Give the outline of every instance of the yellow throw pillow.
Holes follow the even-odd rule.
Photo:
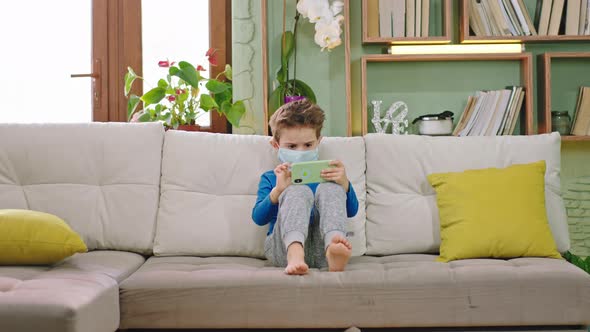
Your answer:
[[[462,172],[429,174],[427,178],[436,191],[440,220],[441,247],[438,261],[447,262],[460,259],[479,258],[547,257],[554,258],[562,258],[558,251],[548,223],[545,205],[544,177],[546,166],[544,160],[529,164],[517,164],[503,169],[493,168],[466,171]]]
[[[38,265],[55,263],[76,253],[82,253],[87,251],[87,247],[76,232],[71,229],[63,220],[53,215],[41,212],[26,210],[6,209],[0,211],[0,265]]]

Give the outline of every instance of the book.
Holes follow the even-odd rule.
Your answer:
[[[582,0],[580,4],[580,15],[579,22],[578,35],[584,35],[585,33],[585,28],[587,17],[587,8],[588,4],[590,1]]]
[[[379,0],[367,0],[367,22],[368,36],[372,37],[376,37],[380,36],[379,27]]]
[[[405,33],[406,37],[414,37],[415,35],[415,18],[416,14],[415,9],[415,0],[404,0],[406,1],[405,8]]]
[[[379,0],[379,36],[381,37],[388,38],[392,37],[392,4],[391,0]]]
[[[565,25],[566,23],[565,34],[568,35],[578,35],[580,16],[581,0],[568,0],[566,10],[566,20]]]
[[[526,12],[526,6],[524,9],[521,9],[519,0],[511,0],[511,3],[519,23],[522,29],[523,34],[526,35],[531,35],[532,33],[527,20],[525,18],[525,13],[524,15],[523,10]],[[528,11],[527,14],[528,16]]]
[[[406,0],[389,0],[393,1],[392,8],[392,33],[393,37],[397,38],[406,36],[405,31],[406,2]]]
[[[530,16],[526,6],[524,2],[524,0],[518,0],[518,4],[519,4],[518,8],[522,11],[522,14],[524,17],[531,35],[537,35],[538,33],[532,20]]]
[[[549,19],[548,35],[558,35],[563,13],[564,5],[564,0],[553,0],[553,5],[551,10],[550,21]]]
[[[491,11],[493,20],[494,20],[495,24],[499,29],[499,35],[506,36],[512,35],[512,32],[510,28],[507,20],[504,15],[503,11],[500,4],[502,0],[489,0],[488,4]]]
[[[512,116],[511,121],[510,127],[507,133],[507,135],[511,135],[513,134],[516,127],[516,124],[521,111],[525,96],[525,92],[526,91],[522,90],[519,96],[519,98],[517,102],[516,107]]]
[[[515,16],[513,19],[512,15],[511,8],[509,8],[510,4],[507,1],[509,0],[498,0],[499,5],[502,12],[503,18],[503,19],[507,24],[511,34],[514,36],[522,35],[522,31],[517,21],[512,20],[517,18]]]
[[[493,35],[493,31],[491,27],[491,24],[485,12],[484,6],[483,5],[480,0],[472,0],[473,3],[477,13],[478,13],[479,21],[481,22],[480,26],[480,30],[483,36],[491,36]]]
[[[547,35],[548,33],[549,24],[551,12],[552,4],[553,0],[538,0],[542,2],[541,7],[538,26],[537,30],[539,35]]]
[[[423,37],[427,37],[429,36],[429,32],[430,24],[429,25],[430,19],[430,0],[422,0],[422,17],[421,36]]]
[[[452,134],[454,136],[458,136],[459,132],[465,127],[467,120],[470,116],[471,113],[473,109],[473,107],[477,99],[477,97],[473,96],[469,96],[468,99],[467,103],[461,116]]]
[[[469,24],[471,29],[476,36],[487,36],[483,26],[483,22],[481,18],[480,14],[477,9],[478,4],[477,4],[475,0],[470,0],[469,13]]]
[[[590,87],[580,87],[579,99],[575,115],[575,119],[572,128],[572,135],[588,135],[590,128]]]
[[[421,31],[422,21],[421,23],[422,15],[422,0],[416,0],[415,7],[415,28],[414,32],[416,37],[420,37],[421,35]]]

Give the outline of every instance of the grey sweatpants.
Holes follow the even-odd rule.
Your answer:
[[[334,236],[339,235],[345,238],[346,230],[346,194],[341,186],[332,182],[325,182],[318,185],[315,195],[307,185],[290,185],[279,197],[279,208],[276,223],[272,233],[268,235],[265,241],[265,257],[276,267],[287,267],[287,247],[294,242],[299,242],[304,245],[305,261],[308,266],[314,268],[322,268],[327,266],[325,251]],[[310,225],[311,208],[315,207],[313,221]]]

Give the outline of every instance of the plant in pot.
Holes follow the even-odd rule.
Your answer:
[[[315,31],[314,42],[320,46],[322,51],[326,49],[331,50],[341,44],[340,34],[342,33],[341,24],[344,18],[340,13],[344,4],[340,1],[316,0],[296,0],[296,14],[294,20],[294,24],[293,31],[286,31],[286,14],[287,0],[283,0],[283,26],[281,38],[281,65],[276,75],[277,86],[271,93],[269,97],[269,116],[273,114],[279,107],[285,103],[303,98],[307,98],[314,103],[317,103],[315,94],[311,87],[306,83],[296,77],[297,61],[296,42],[298,22],[301,16],[308,18],[310,23],[315,23]],[[290,77],[290,61],[293,57],[293,78]]]
[[[204,78],[199,72],[206,70],[200,65],[195,67],[190,63],[182,60],[176,64],[167,60],[158,62],[159,67],[168,68],[166,75],[157,81],[157,85],[140,96],[129,94],[134,82],[138,79],[143,80],[143,77],[138,76],[130,66],[125,77],[125,95],[128,99],[127,117],[130,122],[142,122],[161,121],[167,129],[199,130],[194,121],[206,112],[215,111],[225,116],[232,126],[239,126],[240,119],[245,112],[244,100],[232,101],[232,70],[230,65],[226,65],[225,70],[214,78]],[[214,56],[215,50],[211,48],[206,55],[212,65],[216,65]],[[142,110],[138,109],[140,102],[144,104]],[[224,76],[228,81],[219,79]]]

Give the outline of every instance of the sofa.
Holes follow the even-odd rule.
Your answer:
[[[51,266],[0,266],[0,331],[91,332],[152,329],[315,328],[451,328],[455,330],[534,330],[585,331],[590,323],[590,275],[563,260],[531,257],[507,259],[470,259],[442,263],[435,261],[440,244],[439,222],[434,189],[427,182],[426,174],[489,167],[505,167],[511,164],[545,160],[547,165],[545,180],[546,209],[552,233],[560,253],[569,249],[569,239],[564,206],[560,194],[560,138],[557,133],[529,136],[475,137],[435,137],[368,134],[364,137],[324,137],[320,149],[321,159],[342,159],[359,200],[359,213],[348,221],[353,256],[345,272],[334,273],[312,269],[306,276],[288,276],[265,261],[263,243],[268,228],[255,225],[250,217],[260,175],[278,162],[267,137],[166,131],[158,124],[91,123],[87,124],[0,124],[0,208],[40,210],[62,217],[82,238],[90,251],[70,257]]]

